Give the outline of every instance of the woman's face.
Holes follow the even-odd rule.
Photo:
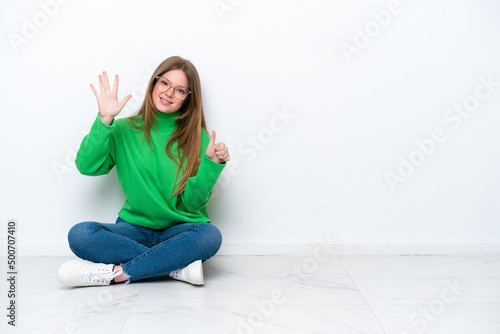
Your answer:
[[[165,74],[159,75],[165,80],[157,79],[153,91],[152,96],[154,104],[157,110],[163,113],[171,113],[176,111],[180,109],[180,108],[187,99],[187,97],[183,100],[182,100],[175,96],[175,90],[182,89],[189,90],[187,77],[183,71],[178,69],[174,69],[164,73]],[[158,86],[166,83],[167,81],[171,87],[169,87],[167,91],[161,92]]]

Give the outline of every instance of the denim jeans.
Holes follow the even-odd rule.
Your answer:
[[[121,265],[124,272],[128,277],[129,282],[165,274],[184,267],[197,260],[205,261],[216,254],[222,244],[222,237],[220,231],[213,225],[209,223],[181,223],[165,229],[152,229],[132,224],[125,221],[118,217],[115,224],[102,223],[89,221],[76,224],[69,230],[68,239],[70,248],[76,256],[82,259],[95,262],[110,264]]]

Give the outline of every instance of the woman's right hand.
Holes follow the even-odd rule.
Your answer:
[[[92,84],[89,84],[92,90],[97,99],[99,112],[100,117],[103,122],[109,125],[111,124],[115,116],[117,116],[131,97],[131,94],[124,97],[122,101],[118,101],[117,98],[118,84],[119,80],[118,75],[115,75],[115,80],[111,91],[107,75],[105,71],[103,71],[103,76],[99,75],[100,95],[96,90]]]

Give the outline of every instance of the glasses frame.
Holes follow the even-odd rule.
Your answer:
[[[169,91],[171,87],[174,91],[174,98],[176,98],[180,100],[185,100],[191,92],[190,90],[189,90],[184,98],[180,98],[176,96],[176,89],[180,87],[181,88],[187,90],[185,87],[181,86],[175,86],[171,85],[171,81],[161,76],[156,76],[155,80],[156,79],[157,80],[155,84],[157,87],[158,91],[165,93]],[[158,83],[159,83],[159,79],[162,79],[166,81],[170,84],[168,88],[164,91],[161,90]]]

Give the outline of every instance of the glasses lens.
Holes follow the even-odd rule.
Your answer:
[[[170,87],[169,82],[160,77],[158,77],[157,86],[160,91],[163,92],[167,91]]]
[[[185,99],[185,98],[187,95],[187,91],[185,89],[181,88],[175,88],[175,97],[179,99]]]

